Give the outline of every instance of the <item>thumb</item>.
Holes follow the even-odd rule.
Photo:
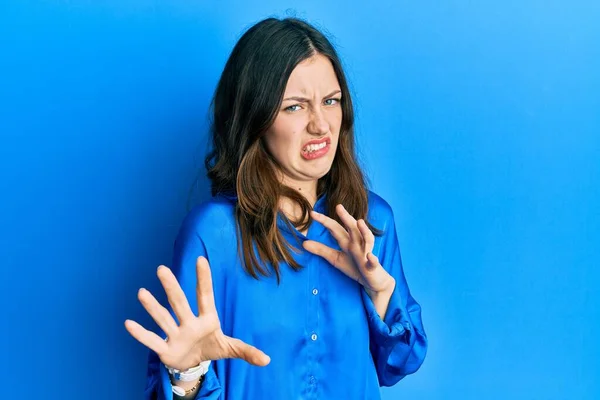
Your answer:
[[[344,252],[336,250],[319,242],[311,240],[307,240],[303,242],[303,246],[306,251],[319,256],[323,258],[336,268],[349,277],[360,283],[361,281],[361,276],[358,270],[353,265],[350,259],[346,256]]]
[[[253,365],[258,366],[267,366],[270,362],[270,357],[260,350],[255,347],[248,344],[238,339],[229,337],[228,338],[231,346],[234,350],[235,358],[243,359],[245,361]]]
[[[338,255],[337,251],[319,242],[312,240],[307,240],[302,243],[304,249],[309,252],[322,257],[326,259],[330,263],[335,266]]]

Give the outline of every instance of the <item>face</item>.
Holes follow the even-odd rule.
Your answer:
[[[287,83],[281,107],[273,124],[266,133],[265,142],[268,150],[280,165],[283,182],[289,186],[298,188],[307,187],[316,187],[317,180],[327,174],[333,162],[337,148],[342,118],[341,98],[342,94],[338,80],[332,65],[328,58],[318,54],[298,64],[292,72]]]

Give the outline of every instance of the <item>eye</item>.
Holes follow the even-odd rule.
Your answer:
[[[288,112],[294,112],[299,110],[300,109],[300,105],[296,104],[294,105],[292,105],[285,108],[284,110]],[[295,108],[296,107],[298,108]]]
[[[335,105],[339,103],[341,99],[339,98],[330,98],[325,100],[325,105],[332,106],[330,105]]]

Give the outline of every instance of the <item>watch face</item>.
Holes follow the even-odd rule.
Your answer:
[[[180,387],[176,386],[172,386],[172,391],[179,396],[185,396],[185,390],[184,390]]]

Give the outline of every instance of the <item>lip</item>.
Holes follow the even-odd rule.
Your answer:
[[[303,144],[302,149],[308,145],[315,144],[320,144],[324,142],[325,142],[328,144],[330,144],[331,140],[329,137],[325,137],[325,138],[314,140],[312,140]]]
[[[331,146],[331,139],[327,137],[322,139],[314,140],[305,143],[302,147],[302,149],[309,145],[314,144],[318,144],[327,143],[323,148],[309,153],[301,150],[301,154],[304,159],[309,160],[313,160],[322,157],[327,154]]]

